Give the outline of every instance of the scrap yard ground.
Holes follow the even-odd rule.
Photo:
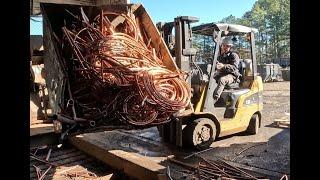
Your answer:
[[[200,155],[209,159],[212,155],[223,157],[225,159],[234,161],[243,164],[247,164],[263,168],[274,171],[280,172],[280,174],[290,174],[290,130],[288,125],[278,125],[273,121],[277,119],[290,120],[290,82],[286,81],[284,82],[265,83],[263,95],[264,100],[264,108],[262,112],[262,125],[258,134],[249,136],[240,134],[225,138],[217,141],[213,143],[214,149]]]
[[[246,135],[242,133],[219,139],[212,144],[213,148],[196,155],[208,159],[212,159],[217,156],[227,160],[247,166],[268,174],[270,179],[280,179],[281,175],[290,175],[290,123],[284,125],[273,122],[278,119],[286,120],[290,120],[290,81],[281,82],[265,83],[263,95],[264,107],[262,114],[262,125],[257,135]],[[125,133],[119,133],[115,135],[111,133],[112,138],[117,138],[118,144],[113,144],[114,147],[130,152],[135,152],[144,156],[149,156],[157,161],[156,158],[162,159],[168,155],[174,155],[184,157],[196,152],[184,149],[179,150],[168,144],[162,142],[155,127],[150,129],[130,131]],[[69,149],[57,149],[52,152],[52,160],[57,164],[65,164],[65,169],[70,169],[75,166],[82,171],[85,170],[87,177],[92,172],[98,177],[105,179],[109,179],[112,177],[110,168],[104,165],[100,162],[72,147]],[[30,157],[30,177],[37,178],[35,168],[31,165],[35,164],[42,168],[42,173],[48,168]],[[51,169],[45,179],[58,179],[62,177],[56,174],[61,172],[62,170]],[[173,175],[178,171],[177,166],[172,164],[160,163],[166,167],[170,166],[171,176],[179,178]],[[108,144],[103,139],[108,137],[108,133],[103,132],[98,136],[102,138],[95,140]],[[62,179],[75,179],[76,174],[70,172],[65,174]],[[62,155],[69,151],[73,158],[69,158]],[[188,158],[191,162],[196,156]],[[125,141],[131,138],[131,144]],[[124,138],[128,134],[130,134],[130,138]],[[90,138],[91,134],[83,136]]]

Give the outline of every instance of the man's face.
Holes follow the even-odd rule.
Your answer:
[[[223,53],[226,52],[230,51],[231,45],[223,44],[222,45],[222,49]]]

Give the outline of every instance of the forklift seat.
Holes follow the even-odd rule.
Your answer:
[[[237,77],[236,81],[232,83],[225,86],[225,89],[229,90],[230,89],[239,89],[240,87],[240,83],[242,83],[242,82],[244,78],[243,78],[245,75],[245,71],[246,65],[243,59],[240,59],[239,64],[238,70],[239,70],[240,75],[241,76]]]

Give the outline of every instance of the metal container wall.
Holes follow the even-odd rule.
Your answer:
[[[82,7],[78,5],[62,4],[41,3],[41,9],[43,17],[44,50],[45,48],[44,57],[44,63],[48,70],[46,74],[46,82],[49,93],[49,100],[54,114],[61,111],[61,107],[65,106],[66,78],[66,70],[63,68],[64,64],[60,46],[56,37],[61,37],[62,35],[61,27],[63,26],[64,20],[66,17],[65,9],[78,9]],[[129,9],[135,16],[139,18],[148,36],[151,37],[151,44],[154,46],[156,53],[160,52],[163,57],[163,62],[166,68],[174,72],[179,71],[167,47],[158,30],[152,21],[145,9],[141,4],[117,4],[119,5],[86,6],[82,6],[89,18],[93,16],[94,12],[98,12],[99,9],[103,9],[107,11],[111,11],[116,10],[121,11]]]
[[[290,81],[290,68],[284,68],[286,69],[282,69],[282,74],[284,82],[285,81]]]
[[[276,81],[281,81],[282,79],[282,75],[281,66],[279,64],[275,64],[271,63],[272,64],[261,64],[257,65],[257,68],[258,72],[262,78],[263,82]]]

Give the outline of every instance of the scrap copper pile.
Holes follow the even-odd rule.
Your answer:
[[[254,175],[243,169],[232,165],[221,159],[213,160],[211,160],[200,157],[200,160],[197,166],[193,166],[175,159],[168,159],[172,162],[179,165],[184,167],[188,169],[180,171],[188,175],[189,178],[191,176],[198,179],[211,179],[216,180],[214,179],[229,180],[259,180],[257,179],[263,180],[261,179],[266,180],[266,178],[264,177],[259,177],[256,175]]]
[[[47,145],[43,146],[35,147],[30,148],[30,179],[35,179],[39,180],[48,179],[99,179],[98,175],[99,176],[104,176],[107,172],[102,172],[102,168],[105,171],[107,167],[101,162],[83,153],[78,150],[71,147],[66,147],[58,148],[57,146]]]
[[[110,121],[119,121],[131,124],[137,126],[158,125],[170,121],[172,117],[185,109],[190,103],[191,93],[189,87],[183,79],[184,73],[178,70],[174,71],[167,69],[163,62],[163,57],[160,51],[155,48],[138,18],[132,13],[102,11],[94,18],[90,21],[81,7],[81,14],[72,16],[78,17],[81,22],[75,24],[67,25],[62,28],[64,36],[63,41],[63,52],[71,52],[67,59],[70,88],[68,105],[78,109],[73,110],[73,115],[70,114],[71,110],[64,109],[65,115],[73,116],[73,120],[79,119],[87,122],[106,123],[110,124]],[[114,23],[120,20],[121,23]]]

